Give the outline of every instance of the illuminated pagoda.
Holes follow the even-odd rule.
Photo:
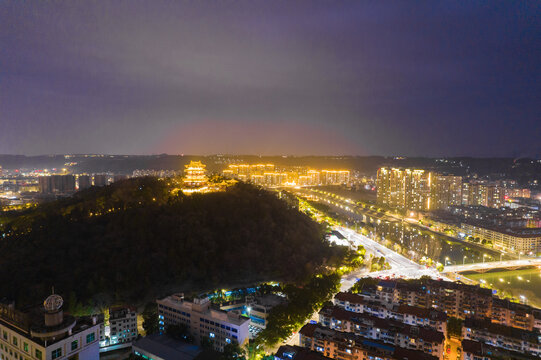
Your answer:
[[[206,185],[208,180],[206,173],[206,166],[199,161],[192,161],[187,165],[185,165],[185,169],[184,186],[191,188],[200,188]]]

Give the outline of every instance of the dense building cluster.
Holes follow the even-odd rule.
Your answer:
[[[514,198],[530,198],[530,190],[518,188],[516,182],[510,181],[489,182],[476,180],[466,181],[460,176],[445,175],[429,170],[405,168],[393,168],[381,167],[377,173],[377,197],[378,203],[394,208],[419,211],[425,211],[441,209],[446,209],[451,206],[470,205],[480,205],[488,207],[499,207],[504,206],[507,199]]]
[[[223,170],[222,174],[227,177],[233,178],[263,186],[271,186],[294,185],[302,186],[323,185],[337,185],[348,184],[350,181],[350,170],[315,170],[308,167],[296,166],[279,169],[273,164],[230,164],[227,169]]]
[[[444,359],[449,352],[451,338],[459,344],[458,356],[464,360],[484,359],[533,359],[541,355],[541,311],[529,306],[494,297],[491,290],[472,285],[427,279],[414,280],[383,280],[376,283],[366,282],[356,288],[356,292],[341,292],[335,296],[333,305],[324,307],[319,313],[319,323],[306,324],[299,332],[300,347],[282,346],[276,355],[275,359],[342,359],[346,360],[383,359],[387,360],[422,359]],[[451,329],[450,319],[459,324],[460,329]]]

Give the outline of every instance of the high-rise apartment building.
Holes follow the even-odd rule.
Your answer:
[[[103,174],[97,174],[93,176],[93,185],[96,186],[104,186],[108,185],[108,179],[107,175]]]
[[[323,184],[328,185],[339,185],[346,184],[349,182],[350,176],[350,171],[346,170],[322,170],[321,173],[321,177]]]
[[[455,205],[460,205],[462,201],[462,178],[459,176],[454,176],[444,175],[422,169],[398,168],[389,168],[383,167],[378,170],[377,177],[377,199],[378,203],[395,208],[410,210],[424,211],[442,209]]]
[[[390,207],[411,210],[431,210],[430,197],[431,173],[424,170],[414,169],[380,168],[377,174],[377,202]]]
[[[39,176],[39,187],[41,193],[67,193],[75,191],[75,175],[51,175],[49,176]]]
[[[81,190],[86,189],[91,187],[92,186],[91,181],[91,177],[88,175],[80,175],[77,177],[78,189]]]
[[[446,209],[450,206],[458,206],[462,204],[462,176],[457,176],[434,174],[431,186],[431,191],[432,205],[433,209]]]

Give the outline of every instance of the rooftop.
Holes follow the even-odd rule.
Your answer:
[[[498,348],[487,344],[471,340],[464,339],[462,342],[462,346],[464,353],[469,353],[473,354],[477,356],[487,356],[482,358],[504,359],[527,360],[539,359],[539,357],[534,356],[518,352],[510,351],[502,348]]]
[[[134,352],[139,350],[144,351],[166,360],[193,360],[202,351],[201,348],[195,345],[182,342],[171,338],[165,335],[149,335],[138,340],[132,345]]]

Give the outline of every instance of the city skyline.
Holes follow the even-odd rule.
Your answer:
[[[313,3],[309,6],[300,2],[275,3],[241,2],[233,4],[156,2],[151,5],[140,3],[88,2],[55,4],[8,2],[0,4],[0,19],[5,29],[0,36],[0,44],[5,50],[0,60],[1,92],[0,154],[98,153],[125,154],[234,154],[464,156],[539,157],[539,62],[536,55],[539,27],[535,27],[539,2],[452,3],[437,2],[384,4],[367,2]]]

